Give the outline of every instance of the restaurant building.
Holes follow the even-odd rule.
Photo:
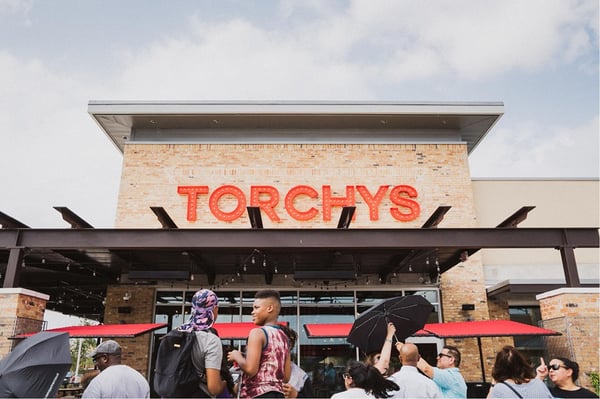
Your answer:
[[[511,319],[560,331],[564,335],[554,338],[483,338],[483,358],[488,379],[496,350],[505,343],[514,344],[533,357],[555,352],[575,359],[586,369],[598,369],[598,341],[598,268],[599,180],[517,179],[472,179],[467,158],[505,113],[502,103],[384,103],[126,102],[91,101],[87,111],[124,157],[114,230],[98,231],[68,209],[58,209],[73,228],[55,240],[40,232],[37,243],[43,250],[18,254],[14,244],[4,245],[5,275],[21,277],[3,287],[23,287],[41,293],[42,306],[98,319],[107,324],[165,322],[169,327],[123,341],[126,361],[150,377],[158,337],[185,321],[192,295],[199,288],[211,288],[221,297],[218,324],[249,322],[254,292],[268,287],[280,291],[283,305],[281,318],[301,336],[293,355],[303,369],[317,373],[330,361],[340,368],[358,353],[336,332],[313,334],[313,325],[352,323],[356,316],[383,299],[403,295],[422,295],[434,305],[430,323],[475,320]],[[475,339],[449,339],[463,351],[462,372],[468,381],[481,381],[480,357]],[[414,337],[424,357],[432,363],[444,341],[433,336]],[[28,230],[4,214],[3,229],[20,231],[20,239],[26,241]],[[221,334],[225,345],[243,346],[244,332]],[[11,255],[28,267],[11,273]],[[54,272],[53,284],[40,284],[42,272]],[[30,267],[39,271],[35,279],[24,271]],[[60,284],[77,273],[79,280]],[[573,324],[582,335],[574,337]]]

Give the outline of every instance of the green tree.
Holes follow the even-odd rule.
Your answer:
[[[92,359],[86,356],[97,346],[96,339],[92,338],[74,338],[70,340],[70,348],[72,363],[71,372],[74,373],[77,369],[77,363],[78,359],[79,347],[81,341],[81,352],[79,360],[79,374],[82,374],[85,369],[94,369],[94,364]]]

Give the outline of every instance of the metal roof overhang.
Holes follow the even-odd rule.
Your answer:
[[[256,102],[141,102],[89,101],[88,112],[122,153],[126,143],[343,143],[373,143],[466,142],[469,153],[473,150],[504,113],[503,102],[451,102],[441,103],[419,102]]]
[[[162,277],[184,272],[208,275],[208,282],[216,275],[234,276],[252,255],[258,256],[259,263],[266,259],[267,267],[248,268],[248,274],[264,275],[266,283],[276,267],[279,273],[292,275],[301,270],[307,280],[312,271],[324,280],[320,272],[326,270],[331,272],[329,279],[334,280],[343,275],[376,275],[385,285],[393,274],[428,274],[434,276],[439,273],[445,272],[482,248],[544,248],[559,249],[568,286],[580,286],[573,248],[598,248],[598,228],[432,228],[410,229],[135,229],[50,229],[0,228],[0,266],[6,267],[2,271],[2,283],[5,288],[21,287],[50,295],[49,306],[64,313],[102,319],[106,286],[122,282],[121,277],[132,271],[153,272]],[[156,284],[155,280],[140,283]]]
[[[141,323],[137,324],[108,324],[60,327],[43,331],[48,332],[65,332],[69,333],[69,338],[132,338],[147,332],[162,328],[168,325],[166,323]],[[37,333],[29,333],[27,334],[21,334],[11,338],[15,339],[27,338]]]

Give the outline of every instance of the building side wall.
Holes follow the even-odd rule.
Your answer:
[[[523,206],[536,206],[518,227],[600,227],[600,181],[596,179],[582,180],[493,180],[474,179],[473,184],[474,198],[478,227],[494,227]],[[530,280],[564,282],[564,274],[559,251],[551,249],[520,249],[500,250],[488,249],[481,251],[486,282],[491,285],[505,280]],[[575,250],[580,281],[597,282],[600,277],[599,261],[600,257],[600,249],[581,248]]]
[[[15,342],[9,338],[16,335],[41,331],[43,325],[44,313],[46,308],[47,296],[31,291],[19,289],[0,289],[0,358],[9,353],[12,349]]]

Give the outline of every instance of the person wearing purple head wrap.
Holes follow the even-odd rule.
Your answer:
[[[202,331],[207,330],[212,327],[216,319],[218,308],[218,298],[213,291],[207,289],[203,289],[196,292],[192,299],[192,303],[191,314],[188,322],[180,326],[179,330],[184,331]]]
[[[192,361],[198,373],[200,382],[200,389],[214,397],[223,392],[226,387],[226,383],[221,377],[221,369],[223,358],[222,342],[212,327],[217,318],[218,312],[218,296],[212,291],[207,289],[203,289],[196,292],[192,299],[192,303],[191,314],[188,322],[180,326],[179,330],[184,331],[188,331],[196,334],[196,345],[193,346],[192,357]]]

